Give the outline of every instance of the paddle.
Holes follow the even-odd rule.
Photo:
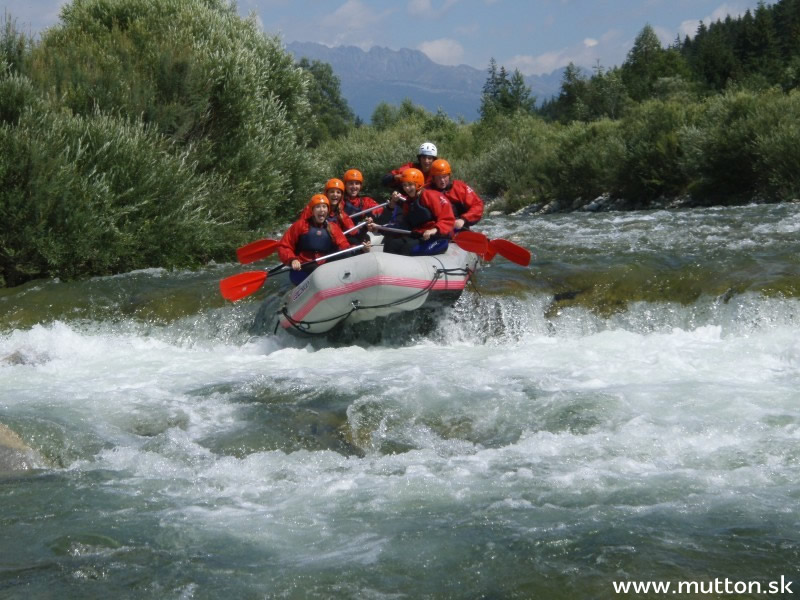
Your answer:
[[[529,266],[531,258],[531,253],[525,248],[505,239],[495,239],[489,241],[489,251],[484,259],[488,261],[494,257],[495,253],[500,255],[513,262],[522,266]]]
[[[367,221],[362,221],[362,222],[354,226],[343,232],[346,235],[362,227],[363,226],[367,225]]]
[[[248,264],[257,261],[270,255],[276,251],[279,244],[279,240],[263,239],[258,241],[250,243],[237,249],[237,258],[241,264]],[[363,222],[343,232],[346,235],[367,224]]]
[[[241,264],[248,264],[254,262],[272,254],[277,248],[279,241],[270,239],[263,239],[258,241],[250,243],[237,249],[237,258]]]
[[[291,270],[289,265],[280,264],[265,271],[251,271],[228,277],[220,281],[220,290],[223,297],[231,301],[235,301],[245,297],[257,291],[267,280],[268,276]],[[301,263],[301,266],[335,257],[347,253],[364,248],[364,245],[358,245],[323,256]]]
[[[349,215],[351,218],[360,216],[371,212],[389,205],[389,201],[377,205]]]
[[[460,231],[454,237],[452,241],[464,250],[481,255],[486,253],[488,249],[488,238],[483,234],[470,231]],[[421,234],[413,231],[382,226],[375,226],[380,230],[403,235],[410,235],[413,237],[421,237]]]

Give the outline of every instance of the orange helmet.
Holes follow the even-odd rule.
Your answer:
[[[344,174],[343,179],[345,183],[349,181],[357,181],[363,183],[363,176],[361,172],[356,169],[348,169]]]
[[[417,189],[421,188],[425,185],[424,177],[423,173],[419,170],[415,168],[407,168],[401,172],[400,183],[412,182],[416,185]]]
[[[312,196],[308,206],[311,210],[317,205],[321,204],[325,204],[330,210],[330,200],[323,194],[316,194]]]
[[[327,192],[328,189],[338,189],[344,192],[345,190],[344,182],[337,178],[329,179],[325,185],[325,191]]]
[[[450,175],[452,171],[449,162],[443,159],[436,159],[432,164],[430,168],[430,173],[433,177],[433,175]]]

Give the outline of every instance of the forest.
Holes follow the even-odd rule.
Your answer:
[[[470,182],[494,210],[532,214],[573,210],[625,210],[791,201],[800,197],[800,0],[761,3],[742,17],[700,25],[696,34],[663,47],[650,25],[645,24],[622,65],[609,68],[597,64],[589,74],[572,64],[566,69],[558,96],[538,103],[519,75],[490,61],[478,121],[469,123],[425,110],[408,99],[398,106],[380,104],[367,124],[353,117],[330,65],[291,58],[278,38],[262,33],[255,20],[242,18],[227,0],[74,0],[63,7],[59,23],[35,40],[19,32],[12,14],[5,17],[0,38],[0,288],[48,277],[71,278],[110,274],[151,267],[192,268],[213,261],[230,262],[238,245],[281,230],[327,179],[355,167],[365,173],[365,193],[382,199],[381,175],[411,159],[421,140],[434,141],[453,167],[455,177]]]

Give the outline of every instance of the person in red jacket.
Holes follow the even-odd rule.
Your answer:
[[[401,175],[406,169],[413,168],[420,170],[423,174],[426,184],[430,182],[430,168],[432,164],[438,156],[438,151],[436,145],[430,142],[423,142],[420,146],[417,153],[417,161],[407,163],[393,170],[382,178],[382,184],[387,187],[398,189],[401,187]]]
[[[338,225],[328,220],[328,215],[330,204],[329,198],[322,194],[315,194],[311,199],[307,207],[310,212],[310,216],[306,216],[306,211],[290,227],[283,236],[278,245],[278,255],[281,262],[287,265],[291,266],[290,279],[296,285],[303,281],[320,263],[308,262],[331,253],[351,247]],[[365,250],[369,250],[369,242],[364,244]]]
[[[430,169],[431,177],[430,187],[443,193],[451,203],[455,218],[455,230],[468,229],[478,223],[483,216],[484,208],[484,203],[474,190],[463,181],[451,179],[452,170],[449,162],[443,159],[438,159],[433,162]]]
[[[324,193],[330,202],[330,211],[328,219],[337,223],[342,230],[347,231],[356,225],[346,212],[344,199],[345,191],[345,185],[343,181],[337,178],[332,178],[327,181],[325,186]]]
[[[441,192],[424,187],[424,177],[420,169],[410,168],[402,172],[400,181],[407,199],[402,203],[397,224],[399,228],[410,228],[415,235],[392,235],[384,236],[384,252],[409,255],[431,255],[445,252],[449,244],[449,237],[453,230],[455,220],[450,202]],[[393,194],[389,204],[393,210],[399,195]],[[369,224],[370,230],[379,230],[374,224]]]
[[[340,179],[332,178],[325,183],[324,194],[329,199],[329,213],[327,217],[329,221],[337,224],[342,231],[347,231],[352,228],[355,224],[344,209],[343,197],[345,188],[344,184]],[[302,212],[300,218],[309,218],[312,214],[311,207],[307,205]]]
[[[343,179],[346,190],[345,192],[344,209],[349,216],[379,205],[372,197],[360,195],[363,185],[363,175],[358,169],[349,169],[344,174]],[[378,208],[373,211],[356,217],[352,217],[353,222],[357,224],[369,217],[376,219],[383,213],[383,208]]]

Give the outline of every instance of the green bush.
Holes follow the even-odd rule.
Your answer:
[[[39,102],[39,96],[35,88],[29,79],[23,75],[11,72],[7,65],[0,64],[0,124],[15,124],[26,109],[35,105]]]
[[[26,111],[17,126],[0,125],[0,218],[4,225],[0,233],[0,274],[6,285],[16,285],[32,278],[58,276],[67,278],[89,274],[106,274],[153,266],[171,266],[204,263],[227,246],[223,228],[222,182],[209,176],[195,174],[186,152],[178,153],[150,126],[126,123],[112,117],[99,115],[89,118],[45,111]]]
[[[680,144],[683,149],[681,165],[690,182],[690,192],[700,201],[709,204],[734,204],[750,200],[757,194],[759,177],[755,142],[761,131],[757,129],[755,116],[761,104],[767,99],[766,95],[750,91],[734,91],[711,97],[701,104],[696,123],[688,125],[682,130]]]
[[[62,24],[47,31],[33,57],[32,79],[57,103],[87,118],[98,111],[135,122],[141,119],[182,146],[190,148],[199,172],[221,174],[234,189],[237,200],[229,219],[247,229],[257,229],[283,218],[294,196],[310,176],[305,124],[310,114],[306,94],[307,78],[275,37],[264,36],[253,20],[240,19],[234,6],[222,0],[74,0],[62,10]]]
[[[685,193],[689,185],[688,177],[682,168],[684,148],[681,143],[681,132],[687,127],[691,127],[697,119],[696,105],[674,100],[649,100],[631,109],[622,120],[620,133],[625,143],[625,156],[619,170],[620,193],[634,204],[644,205],[661,196],[674,197]]]
[[[781,201],[800,198],[800,120],[800,91],[794,90],[787,95],[779,94],[768,94],[755,112],[756,126],[759,132],[754,139],[754,149],[759,188],[768,199]]]
[[[554,198],[554,185],[551,179],[557,148],[557,139],[560,126],[556,124],[548,124],[538,117],[518,113],[508,116],[497,116],[492,121],[476,125],[473,131],[477,155],[465,164],[465,170],[471,174],[473,186],[488,198],[504,196],[506,211],[533,203]]]
[[[604,193],[617,191],[625,154],[625,150],[619,122],[605,119],[588,123],[574,122],[559,130],[559,134],[554,141],[555,151],[553,159],[548,166],[549,178],[552,182],[553,188],[550,193],[568,206],[570,202],[582,206]]]

